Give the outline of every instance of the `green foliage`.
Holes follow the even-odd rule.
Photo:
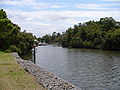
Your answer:
[[[39,41],[52,44],[53,43],[59,43],[59,45],[62,41],[62,37],[60,33],[53,32],[52,35],[47,34],[41,38],[38,38],[38,42]]]
[[[116,25],[115,21],[116,22],[112,17],[104,17],[106,18],[101,18],[99,22],[100,23],[102,28],[100,28],[104,31],[108,31],[114,28],[115,28],[115,23]]]
[[[106,35],[104,37],[103,46],[102,47],[103,49],[116,50],[120,50],[120,29],[115,29],[117,30],[112,30],[108,31]]]
[[[0,19],[4,19],[7,18],[7,17],[5,10],[4,12],[2,8],[0,11]]]
[[[52,39],[53,38],[49,35],[46,35],[42,37],[41,42],[50,43],[51,43]]]
[[[3,50],[9,52],[17,52],[21,55],[23,55],[27,53],[32,49],[34,42],[34,38],[32,34],[31,33],[21,32],[19,31],[21,30],[19,26],[15,24],[14,24],[8,19],[6,14],[5,11],[4,12],[2,8],[0,11],[0,50]]]
[[[21,53],[21,52],[20,48],[15,47],[17,46],[12,45],[9,47],[10,48],[5,51],[8,52],[16,52]]]
[[[73,37],[70,42],[69,46],[76,48],[82,48],[83,46],[83,40],[82,42],[81,38],[77,37]]]
[[[55,36],[58,34],[55,32],[53,33],[51,37],[50,35],[48,36],[44,36],[40,39],[46,41],[48,42],[46,43],[61,43],[63,47],[67,47],[80,48],[92,48],[99,49],[116,50],[120,50],[120,22],[115,21],[112,17],[104,17],[106,18],[102,18],[98,21],[91,21],[81,24],[80,22],[78,25],[74,25],[74,27],[72,28],[68,28],[68,30],[66,30],[66,32],[59,36]]]
[[[27,48],[24,42],[20,42],[18,47],[20,48],[23,53],[24,55]]]

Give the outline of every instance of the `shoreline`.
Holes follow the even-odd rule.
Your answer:
[[[32,75],[35,76],[35,77],[37,80],[43,87],[48,89],[49,90],[84,90],[64,80],[52,73],[47,71],[47,70],[44,69],[35,64],[31,61],[27,61],[20,58],[17,53],[13,53],[13,55],[16,59],[17,63],[19,63],[24,69],[26,71]]]

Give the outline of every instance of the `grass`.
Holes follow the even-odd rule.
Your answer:
[[[17,63],[15,60],[15,59],[10,53],[6,53],[0,52],[0,90],[47,90],[41,86],[43,85],[40,85],[34,77],[28,73],[24,71],[22,67],[18,64]]]

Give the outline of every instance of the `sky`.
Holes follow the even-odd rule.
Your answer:
[[[94,20],[96,21],[100,19],[100,18],[109,17],[113,17],[116,21],[120,21],[120,0],[0,0],[0,9],[4,9],[7,13],[8,18],[12,20],[13,23],[17,24],[21,27],[21,31],[25,30],[32,33],[38,37],[44,36],[46,34],[51,34],[54,32],[59,32],[61,33],[65,31],[70,27],[72,27],[77,24],[80,23],[86,22],[90,20]]]

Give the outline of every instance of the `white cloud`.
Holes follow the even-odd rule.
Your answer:
[[[54,8],[64,8],[69,6],[66,5],[52,5],[49,7]]]
[[[102,7],[105,5],[99,4],[76,4],[77,9],[78,8],[85,9],[93,9],[102,10],[107,8]]]
[[[16,22],[18,23],[20,23],[18,24],[22,27],[22,31],[25,30],[27,30],[27,32],[31,32],[35,34],[35,35],[39,37],[40,36],[42,36],[46,34],[50,34],[54,32],[55,31],[56,32],[60,32],[60,33],[64,31],[64,30],[68,28],[68,26],[56,25],[43,23],[37,22],[23,22],[25,23],[21,22]]]
[[[78,4],[74,5],[76,6],[76,8],[86,9],[90,9],[93,10],[91,9],[100,10],[104,10],[115,9],[113,10],[117,9],[116,10],[119,8],[112,8],[114,7],[110,8],[108,7],[113,6],[120,6],[120,3],[116,3],[104,4],[97,4],[94,3],[90,4]]]
[[[20,0],[16,1],[10,0],[4,0],[0,2],[0,4],[5,5],[11,5],[19,7],[28,7],[36,9],[41,9],[49,7],[49,4],[41,3],[43,2],[38,2],[34,0]]]
[[[16,1],[12,0],[2,0],[4,1],[0,1],[0,4],[5,5],[10,5],[20,7],[28,7],[34,9],[39,9],[52,8],[59,8],[68,7],[65,5],[61,5],[54,3],[45,3],[34,0],[20,0]]]
[[[43,9],[47,8],[45,9],[52,8],[71,8],[69,7],[74,8],[84,9],[93,10],[91,9],[100,10],[108,10],[110,6],[120,6],[120,3],[116,3],[104,4],[98,4],[94,3],[82,4],[79,3],[75,4],[68,3],[64,4],[54,3],[46,3],[35,0],[17,0],[19,1],[11,0],[2,0],[4,1],[0,1],[0,4],[5,5],[10,5],[18,7],[28,7],[30,9],[35,9],[38,10]],[[120,0],[102,0],[105,1],[120,1]],[[110,9],[116,10],[119,8],[111,8]]]
[[[119,2],[120,0],[101,0],[104,1],[108,1],[115,2]]]
[[[9,5],[15,5],[19,3],[16,1],[6,0],[2,0],[1,2],[0,0],[0,4]]]
[[[86,21],[91,20],[99,20],[100,18],[107,17],[111,17],[115,18],[115,19],[120,21],[120,11],[58,11],[60,12],[56,11],[42,11],[26,12],[15,10],[8,10],[10,9],[6,10],[8,15],[8,19],[9,18],[15,23],[19,25],[20,25],[20,28],[21,26],[24,31],[25,29],[29,32],[31,32],[38,36],[40,36],[44,35],[48,33],[49,34],[55,31],[57,32],[61,32],[65,31],[68,27],[73,26],[75,24]]]
[[[9,8],[11,9],[4,9],[7,11],[8,17],[9,18],[15,23],[19,25],[22,29],[22,30],[26,30],[29,32],[31,32],[38,36],[40,36],[44,35],[48,33],[49,34],[55,31],[57,32],[61,32],[66,30],[69,27],[74,25],[75,24],[86,21],[91,20],[99,20],[100,18],[107,17],[112,17],[116,19],[116,20],[120,20],[120,12],[119,8],[108,8],[111,6],[119,6],[120,4],[120,3],[102,4],[71,4],[66,4],[62,5],[62,4],[51,3],[47,3],[39,2],[35,0],[17,0],[19,1],[11,0],[2,0],[1,2],[0,0],[0,4],[5,5],[11,5],[17,7],[25,7],[23,8],[29,7],[36,10],[30,11],[21,11],[17,9]],[[44,10],[44,8],[66,8],[66,7],[87,9],[85,12],[80,10],[79,11],[75,10],[62,10],[62,9],[58,11],[53,9],[54,10]],[[90,9],[91,11],[89,11],[88,9]],[[96,10],[94,11],[93,12],[92,10]],[[109,9],[111,10],[108,10]]]

